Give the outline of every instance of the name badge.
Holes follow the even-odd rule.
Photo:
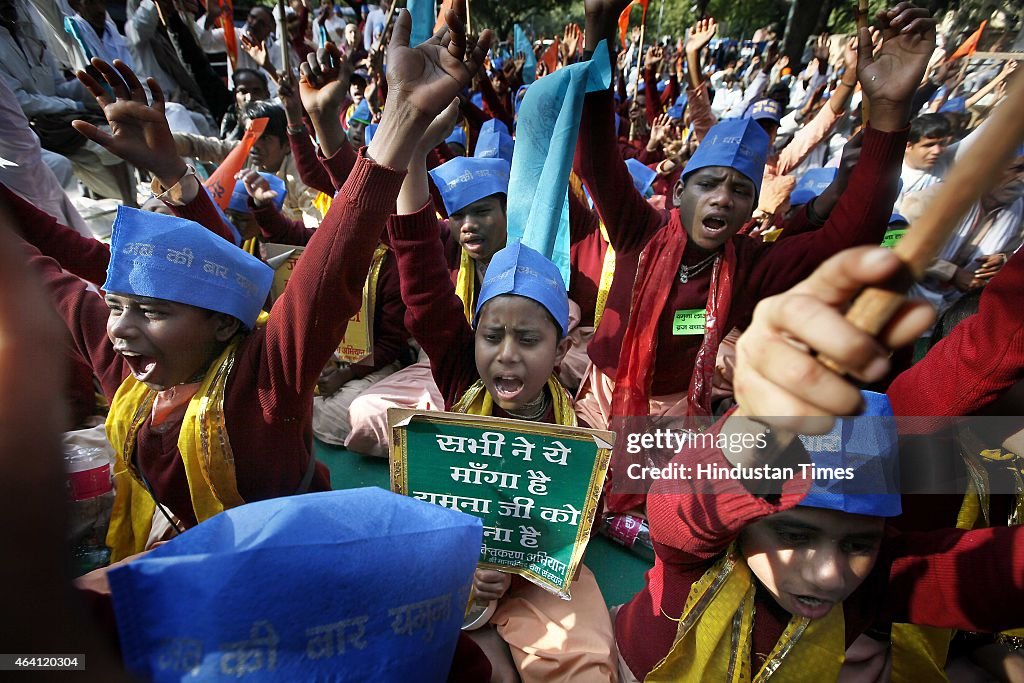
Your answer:
[[[673,335],[702,335],[705,333],[706,315],[706,309],[690,309],[688,310],[679,310],[675,311],[673,326]]]
[[[888,229],[884,235],[881,246],[888,249],[894,248],[907,232],[907,229]]]

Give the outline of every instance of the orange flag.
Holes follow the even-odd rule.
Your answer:
[[[204,184],[214,201],[222,210],[226,210],[230,202],[232,192],[235,186],[235,175],[241,170],[252,147],[265,129],[269,119],[265,117],[251,120],[243,137]]]
[[[455,0],[442,0],[442,1],[433,31],[435,33],[437,33],[445,23],[445,17],[448,10],[454,9]]]
[[[639,6],[643,7],[641,24],[645,23],[646,19],[646,14],[649,0],[633,0],[633,2],[624,9],[619,18],[619,30],[623,49],[626,45],[626,39],[630,16],[631,11],[634,6]]]
[[[220,26],[224,31],[224,35],[226,47],[226,52],[229,59],[232,71],[236,68],[238,52],[238,48],[237,39],[233,23],[233,9],[232,0],[218,0],[222,13],[218,19]]]
[[[951,61],[959,58],[973,55],[977,50],[978,44],[983,31],[987,24],[987,20],[983,20],[979,28],[965,40],[963,44],[957,49],[949,59]]]
[[[556,37],[546,51],[542,55],[541,60],[546,64],[548,74],[552,73],[558,68],[559,50],[560,44],[558,38]]]

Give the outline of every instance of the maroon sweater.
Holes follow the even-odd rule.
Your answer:
[[[404,326],[405,307],[401,298],[397,265],[393,254],[389,253],[384,257],[377,283],[373,322],[373,360],[368,372],[374,372],[400,359],[410,336]],[[288,245],[306,246],[317,230],[304,227],[302,221],[292,220],[285,216],[272,204],[262,207],[255,207],[250,197],[249,203],[265,241]]]
[[[362,288],[381,229],[394,206],[405,174],[372,164],[369,160],[361,158],[303,256],[266,326],[247,333],[239,346],[235,364],[227,382],[224,412],[235,461],[239,493],[247,502],[296,493],[312,455],[312,394],[321,371],[343,335],[347,321],[359,308]],[[111,399],[130,369],[114,351],[105,331],[107,310],[101,299],[87,290],[80,281],[61,270],[55,261],[36,254],[31,260],[45,276],[60,315],[64,318],[79,352],[90,361],[106,396]],[[181,457],[177,447],[180,426],[162,434],[153,430],[147,422],[139,431],[135,459],[153,487],[157,498],[189,525],[196,524]],[[328,469],[318,463],[311,490],[330,489]],[[186,209],[196,214],[216,212],[203,192]]]
[[[877,564],[861,586],[843,604],[847,645],[874,623],[911,623],[976,631],[994,631],[1019,626],[1024,600],[1024,527],[971,530],[942,529],[923,533],[900,533],[890,527],[882,544]],[[655,566],[647,573],[645,587],[618,612],[615,626],[618,649],[632,672],[642,680],[671,649],[688,591],[747,525],[800,503],[808,485],[801,479],[789,481],[775,504],[749,494],[738,481],[716,480],[714,493],[707,493],[708,480],[699,484],[702,493],[697,493],[691,480],[663,480],[656,482],[647,498],[647,513],[656,553]],[[752,671],[764,662],[753,653],[770,653],[791,618],[760,585],[756,594],[752,646]],[[689,466],[705,463],[730,466],[720,451],[684,451],[674,459]],[[945,368],[933,365],[931,371],[941,373]]]
[[[844,194],[823,228],[769,245],[740,235],[733,238],[738,259],[732,301],[724,330],[744,326],[758,301],[796,285],[836,251],[863,244],[878,244],[884,234],[894,198],[908,132],[884,133],[868,128],[865,134],[862,154]],[[652,237],[671,221],[680,222],[678,210],[667,212],[654,209],[636,190],[614,144],[612,98],[610,90],[586,95],[576,161],[607,229],[611,243],[616,252],[616,271],[603,320],[588,350],[591,360],[605,373],[615,378],[623,336],[628,322],[638,258]],[[707,269],[684,285],[674,280],[657,333],[657,355],[651,394],[662,395],[684,391],[688,388],[697,351],[704,338],[698,335],[675,336],[672,331],[673,311],[706,308],[711,272]],[[704,256],[688,248],[683,256],[683,263],[694,264]]]

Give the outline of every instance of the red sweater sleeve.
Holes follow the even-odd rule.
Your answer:
[[[1020,294],[1024,289],[1024,253],[1018,251],[984,289],[980,298],[978,312],[957,325],[949,335],[933,347],[921,361],[898,376],[887,390],[895,415],[924,416],[966,415],[979,411],[1024,377],[1024,319],[1019,309]]]
[[[415,214],[390,217],[388,224],[389,235],[398,262],[402,298],[407,308],[406,323],[408,329],[430,359],[433,377],[445,400],[445,408],[450,408],[479,376],[476,369],[474,332],[465,318],[463,306],[450,279],[439,228],[432,202],[428,203]]]
[[[315,148],[307,132],[298,133],[288,132],[289,144],[300,179],[305,185],[329,196],[333,196],[336,190],[330,175],[319,158]]]
[[[272,203],[262,207],[255,207],[251,197],[248,200],[249,206],[259,227],[263,241],[286,245],[303,246],[307,244],[316,231],[310,228],[306,228],[302,220],[294,220],[284,216]]]
[[[98,286],[102,286],[105,281],[107,268],[110,258],[110,247],[97,240],[88,238],[61,224],[56,219],[0,184],[0,198],[5,201],[17,221],[15,227],[21,236],[44,255],[56,260],[66,271]]]
[[[598,212],[606,227],[611,245],[617,252],[637,250],[667,221],[667,217],[649,204],[634,186],[624,161],[618,152],[614,130],[613,99],[610,89],[585,95],[579,139],[576,150],[576,163],[582,179],[586,182]]]
[[[340,148],[331,157],[323,157],[321,151],[317,150],[317,156],[328,173],[334,189],[327,193],[332,195],[344,185],[355,165],[358,156],[356,151],[346,139],[342,141]]]
[[[72,344],[82,359],[86,361],[100,382],[103,393],[109,402],[112,398],[129,370],[122,357],[115,353],[106,332],[108,310],[102,298],[91,290],[78,278],[62,270],[58,263],[52,259],[42,255],[31,245],[26,245],[30,264],[42,277],[51,295],[56,311],[64,321],[71,337]]]
[[[199,224],[235,245],[234,235],[208,194],[204,189],[200,188],[195,198],[187,204],[180,206],[167,204],[168,207],[176,216],[190,220]]]
[[[899,534],[891,540],[893,555],[887,594],[883,604],[885,619],[895,622],[986,632],[1020,627],[1024,606],[1024,526],[990,528],[969,531],[946,529],[928,532]]]
[[[750,291],[758,292],[758,298],[771,296],[790,288],[807,276],[826,259],[841,250],[860,245],[879,244],[885,232],[896,195],[899,176],[908,133],[908,129],[892,133],[885,133],[869,128],[865,132],[861,156],[851,176],[850,183],[822,228],[785,239],[763,247],[767,252],[754,263],[750,279]]]
[[[375,249],[387,220],[393,210],[405,174],[375,164],[361,154],[351,174],[300,258],[284,292],[275,305],[266,327],[265,351],[261,360],[265,364],[257,390],[261,407],[267,415],[303,418],[320,373],[343,336],[348,320],[359,310],[363,287]]]
[[[652,124],[656,118],[662,111],[662,105],[660,95],[657,89],[657,82],[655,70],[644,67],[644,74],[645,96],[645,112],[648,124]]]

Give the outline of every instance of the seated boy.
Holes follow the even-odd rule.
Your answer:
[[[648,495],[648,513],[658,558],[644,589],[617,613],[616,628],[624,680],[724,680],[728,665],[751,677],[769,671],[788,681],[805,671],[819,680],[836,680],[846,647],[874,623],[902,622],[988,632],[1020,625],[1024,595],[1023,553],[1016,529],[938,530],[926,533],[900,533],[885,522],[900,512],[898,495],[890,482],[883,485],[862,467],[854,471],[861,493],[822,492],[800,477],[779,481],[777,490],[754,494],[756,481],[719,479],[661,481]],[[735,384],[739,408],[714,427],[724,433],[765,434],[770,427],[819,434],[829,430],[833,416],[860,413],[865,398],[854,386],[816,361],[815,352],[829,357],[858,381],[878,381],[890,367],[885,348],[842,318],[843,307],[864,285],[881,283],[899,272],[897,257],[879,248],[861,248],[838,254],[790,292],[762,303],[738,345]],[[776,466],[811,462],[796,444],[768,455],[755,449],[737,453],[707,449],[676,456],[687,465]],[[910,343],[932,320],[928,308],[912,303],[898,313],[880,341],[892,348]],[[861,460],[876,471],[896,469],[897,453],[884,449]],[[886,398],[874,394],[867,399],[868,407],[885,406]],[[850,430],[843,429],[844,458]],[[770,414],[787,417],[745,419]],[[692,645],[706,637],[697,653]]]
[[[462,302],[465,318],[471,320],[483,275],[492,256],[505,246],[507,233],[506,216],[509,165],[505,160],[458,157],[430,171],[450,219],[438,222],[448,279],[455,284],[457,293]],[[418,362],[395,373],[355,399],[350,406],[349,414],[352,430],[345,442],[345,447],[356,452],[384,457],[388,456],[389,440],[386,413],[388,408],[441,409],[443,398],[432,378],[426,354],[421,352]],[[469,181],[459,182],[460,177],[472,177]],[[438,137],[446,131],[437,131]]]
[[[569,300],[557,266],[519,241],[501,250],[490,258],[471,324],[448,276],[438,222],[429,195],[425,157],[435,142],[434,136],[454,115],[454,106],[434,123],[411,160],[397,205],[399,215],[389,219],[388,230],[398,261],[409,329],[430,359],[431,372],[442,395],[446,410],[568,425],[578,424],[569,394],[553,373],[568,344]],[[478,570],[475,583],[479,599],[500,601],[490,623],[509,649],[520,678],[525,681],[615,680],[610,627],[600,590],[590,570],[583,565],[571,588],[573,600],[566,602],[529,582],[499,572]],[[498,670],[508,656],[493,646],[504,647],[487,628],[474,633]]]

